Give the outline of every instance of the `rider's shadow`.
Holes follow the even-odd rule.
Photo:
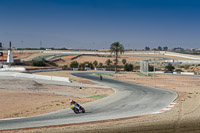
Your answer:
[[[86,111],[85,114],[91,114],[93,112],[89,111]],[[83,112],[82,114],[84,114]]]
[[[73,113],[76,115],[81,115],[88,114],[92,114],[94,112],[88,111],[84,112],[86,113],[79,113],[77,114]],[[72,114],[72,113],[71,112],[71,114]]]

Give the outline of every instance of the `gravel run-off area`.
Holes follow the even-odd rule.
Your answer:
[[[111,89],[107,88],[81,87],[75,86],[49,85],[45,84],[40,84],[35,81],[31,79],[14,78],[8,77],[0,77],[0,108],[1,106],[0,113],[0,119],[10,118],[23,117],[34,116],[47,113],[52,112],[63,109],[69,108],[69,104],[71,99],[75,100],[76,101],[81,104],[82,104],[96,100],[109,95],[115,92]]]

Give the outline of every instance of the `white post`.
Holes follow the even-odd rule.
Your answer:
[[[8,50],[7,62],[8,64],[12,64],[14,62],[13,57],[12,50]]]

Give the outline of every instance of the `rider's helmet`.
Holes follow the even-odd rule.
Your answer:
[[[72,101],[71,99],[70,103],[74,103],[73,99]]]

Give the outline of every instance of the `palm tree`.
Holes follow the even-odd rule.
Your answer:
[[[115,65],[115,73],[117,73],[118,56],[120,54],[118,53],[123,54],[124,52],[124,46],[118,42],[115,42],[111,44],[110,49],[111,54],[114,53],[115,57],[115,61],[114,59],[115,63],[114,62]]]

